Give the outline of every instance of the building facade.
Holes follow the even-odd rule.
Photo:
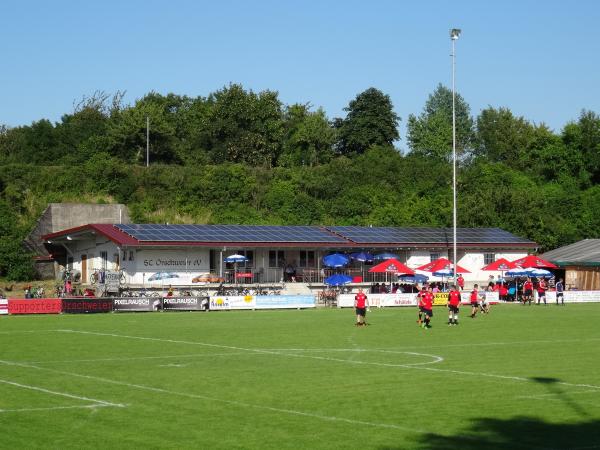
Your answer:
[[[391,252],[412,269],[442,257],[452,259],[452,229],[436,228],[357,227],[349,226],[268,226],[222,225],[89,224],[43,235],[44,245],[64,249],[64,257],[61,262],[80,272],[84,282],[89,281],[93,273],[100,270],[121,270],[126,284],[134,286],[146,286],[155,283],[166,283],[174,285],[191,285],[194,278],[201,274],[209,274],[230,283],[278,283],[290,278],[288,272],[293,271],[295,282],[318,283],[333,272],[345,272],[359,281],[382,281],[385,275],[368,273],[369,263],[354,262],[346,268],[334,269],[323,266],[322,258],[328,254],[366,251],[374,254]],[[469,282],[481,282],[488,279],[490,272],[481,272],[481,268],[501,257],[511,260],[524,256],[537,247],[536,243],[499,229],[472,229],[462,228],[457,230],[457,263],[471,272],[463,276]],[[247,261],[229,264],[224,260],[233,253],[244,256]],[[160,277],[161,273],[176,274],[166,282]]]

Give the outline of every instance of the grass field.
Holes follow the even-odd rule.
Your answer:
[[[562,448],[581,449],[600,448],[600,305],[494,306],[490,315],[469,319],[464,307],[459,327],[446,327],[445,309],[437,308],[432,330],[417,328],[414,308],[372,310],[368,317],[371,326],[356,329],[352,310],[252,311],[200,313],[126,313],[122,314],[0,317],[0,448],[234,448],[281,449],[315,448],[406,449]]]

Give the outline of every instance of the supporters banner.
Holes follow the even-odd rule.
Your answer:
[[[48,298],[44,299],[8,299],[8,314],[59,314],[62,310],[62,303],[60,299],[51,299]]]
[[[210,297],[210,310],[233,310],[252,309],[256,309],[256,301],[255,297],[250,295],[244,296],[214,296]]]
[[[105,313],[113,311],[113,298],[62,298],[62,312],[67,313]]]
[[[256,296],[256,309],[274,309],[297,308],[312,308],[316,307],[315,295],[272,295],[270,296]]]
[[[8,314],[8,299],[0,299],[0,315],[4,315]]]
[[[113,310],[116,312],[135,312],[156,311],[162,309],[162,299],[159,297],[139,297],[133,298],[127,297],[129,298],[113,298]]]
[[[163,300],[163,309],[166,311],[172,310],[187,311],[192,311],[205,310],[209,303],[209,297],[164,297]]]

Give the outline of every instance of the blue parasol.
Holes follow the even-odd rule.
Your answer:
[[[335,274],[328,277],[324,280],[325,284],[332,286],[338,286],[346,284],[352,282],[352,277],[349,276],[344,274]]]
[[[343,267],[349,264],[350,260],[348,256],[338,253],[334,253],[323,257],[323,262],[325,266],[334,268]]]
[[[360,262],[371,262],[375,259],[374,258],[372,254],[367,252],[355,252],[357,253],[352,253],[349,255],[351,259],[353,259]]]
[[[414,275],[401,275],[397,278],[401,281],[407,282],[410,283],[422,283],[427,282],[429,278],[425,275],[420,274],[416,274]]]
[[[224,262],[228,263],[232,263],[245,262],[248,260],[245,256],[238,254],[232,254],[234,255],[227,256],[224,260]]]

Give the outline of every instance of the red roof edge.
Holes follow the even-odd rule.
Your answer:
[[[119,245],[139,245],[139,241],[115,227],[113,224],[89,224],[71,228],[42,236],[42,239],[47,241],[56,238],[83,231],[95,231]]]

